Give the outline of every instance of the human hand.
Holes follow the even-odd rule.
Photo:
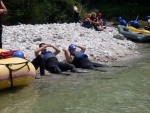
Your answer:
[[[69,46],[62,48],[63,51],[68,51],[68,48]]]
[[[47,44],[46,43],[47,47],[52,47],[52,45],[51,44]]]
[[[6,8],[4,11],[4,14],[7,14],[8,12],[8,10]]]
[[[41,48],[41,50],[45,50],[48,46],[49,47],[51,46],[47,44],[44,44]]]

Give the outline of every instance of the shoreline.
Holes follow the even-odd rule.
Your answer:
[[[80,23],[69,23],[71,24],[64,23],[62,24],[56,23],[52,24],[45,24],[31,25],[27,25],[23,24],[15,26],[3,26],[3,36],[2,40],[3,44],[3,49],[9,50],[10,49],[17,49],[26,52],[28,55],[27,59],[31,61],[34,57],[34,50],[37,49],[39,44],[43,42],[46,43],[50,43],[55,46],[57,46],[61,51],[59,55],[58,53],[58,59],[61,61],[65,60],[64,59],[64,55],[62,49],[69,45],[69,44],[73,44],[85,46],[87,48],[85,53],[88,54],[90,60],[95,62],[108,64],[109,63],[122,60],[124,59],[128,59],[133,58],[139,56],[139,54],[136,50],[137,46],[136,43],[133,42],[129,40],[124,39],[124,37],[119,34],[117,28],[107,26],[106,31],[96,31],[92,29],[88,29],[81,26],[80,27]],[[53,51],[50,47],[49,50]]]

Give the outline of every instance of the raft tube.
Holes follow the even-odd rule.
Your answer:
[[[0,71],[1,69],[0,76],[0,89],[3,89],[16,86],[26,86],[32,83],[35,78],[36,74],[36,71],[34,67],[31,62],[30,62],[25,59],[19,58],[17,58],[13,57],[15,58],[1,59],[0,62]],[[1,53],[3,50],[0,49]]]
[[[150,34],[140,34],[132,31],[127,27],[119,25],[118,26],[118,30],[120,34],[121,34],[125,37],[133,41],[137,42],[146,43],[150,42]]]

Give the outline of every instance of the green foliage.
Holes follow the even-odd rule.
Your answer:
[[[147,20],[146,19],[147,13],[150,12],[150,9],[147,1],[133,0],[84,0],[5,0],[4,3],[8,10],[8,14],[3,16],[3,24],[9,25],[13,25],[18,23],[19,22],[27,24],[36,24],[53,23],[60,22],[58,23],[68,22],[72,22],[72,18],[73,6],[76,1],[80,4],[78,6],[80,10],[81,9],[81,15],[80,13],[81,21],[83,17],[89,13],[90,13],[96,9],[100,11],[105,19],[112,21],[116,20],[120,16],[127,20],[128,21],[132,19],[136,19],[136,18],[139,14],[139,19]]]

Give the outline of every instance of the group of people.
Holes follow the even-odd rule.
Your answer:
[[[140,26],[137,20],[131,20],[129,23],[129,25],[137,29],[141,28],[140,27]],[[120,24],[120,25],[127,26],[127,24],[126,20],[121,17],[119,17],[118,20]],[[147,20],[148,18],[147,22],[147,26],[144,27],[145,30],[149,30],[150,32],[150,16],[147,16]]]
[[[88,28],[93,28],[98,31],[101,31],[106,29],[106,27],[102,27],[106,25],[106,21],[105,23],[102,18],[102,14],[100,13],[96,14],[98,13],[93,12],[89,14],[84,17],[82,24],[83,27]],[[80,21],[80,17],[79,16],[80,12],[77,6],[78,6],[78,3],[76,2],[73,8],[73,14],[74,22],[76,23]]]
[[[102,31],[106,29],[106,27],[104,27],[104,23],[105,24],[101,17],[102,17],[102,14],[100,13],[96,14],[95,12],[91,12],[93,13],[89,14],[86,16],[84,18],[82,26],[86,28],[93,28],[97,31]]]
[[[84,47],[72,44],[66,49],[62,50],[64,51],[64,55],[66,59],[66,62],[60,62],[57,57],[57,56],[60,52],[60,50],[56,47],[50,44],[41,43],[39,46],[39,48],[35,50],[34,55],[35,53],[35,57],[31,62],[34,66],[36,70],[40,67],[40,73],[41,75],[45,75],[45,69],[51,73],[59,74],[63,74],[63,72],[69,70],[72,72],[78,73],[77,67],[78,68],[91,69],[95,69],[95,67],[101,67],[106,65],[103,65],[91,62],[88,58],[88,57],[89,56],[84,53],[86,49]],[[8,12],[7,9],[2,1],[3,0],[0,0],[0,48],[2,48],[2,26],[1,17]],[[96,14],[93,12],[90,17],[85,19],[85,21],[89,22],[95,27],[96,27],[95,25],[99,26],[103,24],[102,23],[101,20],[100,20],[96,22]],[[74,8],[73,14],[74,12],[74,16],[75,22],[78,22],[79,20],[79,14],[80,12],[77,7],[78,4],[76,2]],[[16,51],[15,53],[14,51],[13,57],[26,58],[27,56],[28,55],[21,51]],[[47,50],[49,47],[54,49],[54,52],[48,51]],[[81,49],[81,51],[76,51],[76,49],[77,47]]]
[[[63,74],[64,71],[70,70],[71,72],[78,73],[77,67],[78,68],[91,69],[95,69],[95,67],[102,67],[103,65],[95,63],[93,63],[89,60],[87,55],[84,53],[86,49],[84,47],[72,44],[68,47],[65,49],[63,49],[65,57],[67,62],[60,62],[57,58],[57,56],[60,52],[60,50],[56,47],[50,44],[41,43],[39,46],[39,48],[35,50],[35,57],[36,57],[32,62],[36,69],[39,67],[40,67],[40,69],[41,75],[45,75],[44,70],[45,69],[51,73],[62,74]],[[47,50],[48,47],[50,47],[54,49],[54,52],[48,51]],[[80,51],[76,51],[76,47],[80,48],[81,49]]]
[[[81,46],[72,44],[67,47],[64,49],[63,49],[66,62],[62,62],[58,60],[57,56],[60,52],[60,50],[56,47],[50,44],[41,43],[39,46],[39,48],[34,51],[35,58],[30,62],[34,65],[34,66],[36,70],[39,68],[40,68],[40,72],[41,76],[45,75],[45,69],[51,73],[58,74],[67,74],[63,72],[69,70],[72,72],[77,73],[79,72],[77,68],[88,69],[96,69],[96,67],[107,67],[107,65],[99,64],[100,63],[95,63],[90,61],[87,54],[85,54],[86,48]],[[22,51],[18,51],[14,53],[13,57],[25,58],[26,57]],[[53,48],[54,50],[54,52],[47,50],[49,48]],[[79,48],[80,50],[81,51],[77,51],[76,48]]]

